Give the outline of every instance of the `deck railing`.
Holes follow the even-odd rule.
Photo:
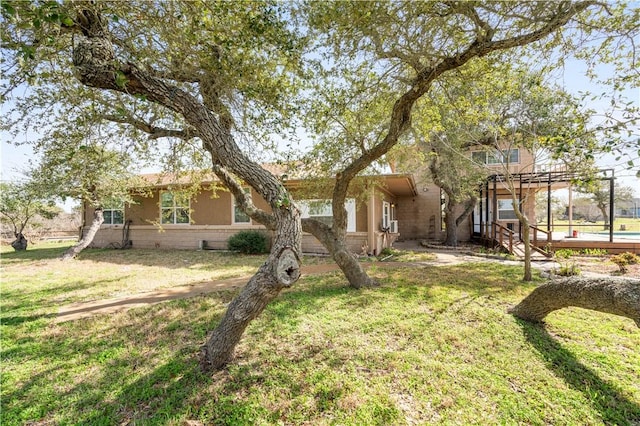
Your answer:
[[[531,225],[529,225],[531,232],[532,230],[532,235],[531,244],[534,249],[540,252],[548,257],[552,255],[551,245],[552,241],[552,233]],[[539,239],[538,236],[539,233],[544,235],[545,239]]]
[[[492,222],[491,227],[491,233],[493,240],[498,242],[502,246],[506,248],[510,252],[508,253],[513,253],[514,239],[514,232],[506,227],[496,222]]]

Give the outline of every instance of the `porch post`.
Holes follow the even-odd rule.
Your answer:
[[[547,201],[547,233],[551,232],[551,220],[552,216],[551,211],[551,172],[548,172],[548,176]]]
[[[488,177],[485,184],[486,190],[486,207],[485,216],[486,222],[485,227],[486,225],[485,236],[487,238],[489,238],[489,228],[488,226],[490,222],[489,213],[490,213],[489,194],[489,179]]]
[[[610,212],[609,216],[610,216],[609,239],[610,242],[613,242],[614,219],[615,212],[614,207],[614,179],[615,181],[614,175],[614,171],[612,168],[611,171],[612,175],[610,179],[610,195],[609,200],[610,208]]]
[[[375,244],[376,241],[375,236],[376,227],[375,208],[375,189],[372,188],[369,198],[368,207],[368,215],[367,238],[367,243],[369,247],[369,253],[375,253],[376,249]]]
[[[522,174],[519,174],[519,184],[518,203],[518,207],[517,207],[523,215],[526,215],[526,211],[523,205],[522,200],[522,191],[523,187],[522,178]],[[523,231],[522,224],[519,219],[518,223],[519,225],[519,240],[522,241],[522,235]],[[530,189],[530,184],[529,187]]]

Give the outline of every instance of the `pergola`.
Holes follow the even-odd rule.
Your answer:
[[[498,192],[498,184],[510,180],[518,184],[518,199],[521,204],[523,189],[542,188],[546,186],[547,190],[547,232],[551,232],[551,193],[552,187],[566,187],[573,182],[580,181],[584,176],[578,172],[562,171],[547,171],[541,172],[499,174],[490,175],[480,189],[480,212],[485,208],[485,218],[491,217],[491,222],[496,222],[498,218],[497,206]],[[609,230],[609,241],[613,243],[614,217],[614,183],[615,177],[613,169],[599,169],[597,173],[597,180],[609,182],[609,215],[610,219]],[[572,213],[572,202],[570,198],[569,203],[569,226],[571,227]],[[481,235],[482,235],[483,225],[483,215],[479,214]],[[494,206],[492,215],[490,211],[490,205]]]

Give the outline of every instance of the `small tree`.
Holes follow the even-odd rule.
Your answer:
[[[96,135],[92,136],[90,128],[83,131],[81,127],[76,127],[76,129],[64,137],[58,137],[48,143],[43,152],[43,161],[34,175],[40,186],[52,196],[79,199],[84,206],[93,209],[93,219],[88,229],[84,232],[77,244],[69,248],[62,256],[62,260],[72,259],[91,243],[104,220],[103,209],[110,206],[118,206],[124,209],[124,204],[134,202],[130,191],[132,187],[143,187],[140,177],[131,171],[132,160],[127,154],[105,148],[106,143]]]
[[[44,198],[37,190],[37,186],[30,182],[13,182],[9,183],[0,183],[0,214],[3,220],[9,223],[12,229],[15,239],[11,244],[16,251],[27,250],[28,242],[24,234],[27,225],[31,223],[35,217],[40,216],[47,218],[53,218],[60,212],[60,208],[56,206],[53,200]]]

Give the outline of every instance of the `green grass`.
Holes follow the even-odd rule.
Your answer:
[[[383,283],[380,288],[357,291],[349,289],[340,273],[304,277],[295,287],[283,293],[247,330],[234,361],[225,371],[204,375],[197,366],[198,350],[235,293],[224,292],[65,323],[55,324],[53,315],[61,301],[102,295],[105,286],[112,295],[150,274],[166,281],[203,279],[219,270],[232,270],[245,263],[254,269],[264,257],[223,256],[209,252],[149,251],[91,251],[69,264],[54,259],[64,249],[42,247],[15,255],[2,253],[2,425],[45,424],[110,425],[114,424],[167,425],[200,424],[230,425],[279,424],[347,425],[458,424],[636,424],[640,419],[640,334],[631,320],[579,309],[567,309],[550,315],[545,328],[516,320],[505,311],[534,288],[520,283],[521,269],[492,263],[438,267],[376,268],[372,273]]]
[[[640,219],[628,218],[615,218],[614,225],[614,232],[640,232]],[[604,221],[591,222],[587,222],[583,220],[574,220],[572,223],[572,229],[581,232],[594,233],[603,232],[607,232],[604,227]],[[553,231],[557,232],[568,231],[568,220],[553,220]],[[546,219],[545,222],[538,225],[541,228],[546,230]],[[621,231],[621,225],[624,225],[625,231]]]

